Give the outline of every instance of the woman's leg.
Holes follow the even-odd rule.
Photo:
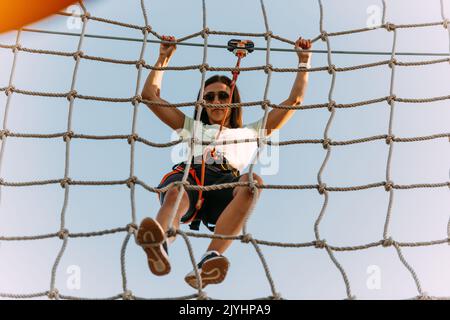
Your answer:
[[[166,192],[164,197],[164,201],[157,214],[156,219],[166,233],[167,229],[168,230],[170,222],[169,219],[176,201],[176,199],[180,191],[179,191],[177,187],[173,187]],[[180,221],[182,217],[189,209],[190,204],[188,195],[186,190],[182,189],[183,195],[174,219],[173,224],[173,229],[178,229]],[[168,245],[175,241],[175,236],[168,239]]]
[[[258,194],[253,194],[249,188],[243,187],[236,187],[233,192],[233,199],[224,210],[219,217],[216,223],[215,230],[215,234],[235,236],[238,235],[242,228],[249,212],[250,207],[254,196],[258,197],[261,189],[258,189]],[[213,239],[208,247],[208,251],[214,250],[222,254],[225,252],[228,247],[232,244],[233,240],[225,240]],[[258,184],[262,184],[263,182],[261,178],[255,174],[253,174],[254,179]],[[238,181],[248,181],[249,178],[248,174],[244,174]]]

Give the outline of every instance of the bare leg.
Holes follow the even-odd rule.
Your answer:
[[[167,229],[168,231],[170,221],[169,220],[172,210],[179,192],[177,187],[173,187],[167,191],[165,195],[163,204],[159,210],[157,214],[156,219],[166,233]],[[175,217],[173,223],[173,227],[178,230],[181,217],[188,211],[189,207],[189,198],[186,191],[182,189],[183,195]],[[175,241],[175,237],[170,237],[168,240],[168,245]]]
[[[250,188],[240,187],[236,187],[233,193],[234,197],[233,199],[224,210],[216,223],[215,230],[215,234],[235,236],[239,234],[244,224],[254,196],[259,196],[256,194],[252,194]],[[222,254],[226,251],[228,247],[232,244],[233,240],[226,240],[212,239],[207,251],[214,250]],[[262,179],[254,173],[254,179],[257,183],[262,184]],[[248,175],[243,175],[239,181],[248,181]],[[261,189],[258,189],[259,194]]]

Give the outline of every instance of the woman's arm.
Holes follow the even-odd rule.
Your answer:
[[[161,85],[164,72],[163,70],[152,70],[147,78],[141,94],[143,99],[162,104],[167,104],[168,102],[160,98]],[[176,108],[171,108],[153,104],[147,104],[151,111],[153,111],[158,118],[174,130],[183,128],[185,116],[184,113]],[[159,56],[154,66],[157,67],[166,67],[176,49],[176,44],[161,43]],[[163,40],[175,42],[175,38],[163,36]]]
[[[303,102],[308,82],[308,72],[303,71],[299,71],[296,76],[295,80],[288,99],[282,102],[281,105],[292,106],[296,106]],[[271,135],[272,130],[281,128],[293,115],[296,110],[286,109],[274,109],[269,112],[266,124],[267,135]],[[310,50],[312,41],[300,38],[295,42],[295,46],[299,58],[299,62],[308,63],[310,62],[311,52],[304,52],[299,49]]]

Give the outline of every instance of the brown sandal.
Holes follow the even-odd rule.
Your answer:
[[[145,218],[141,223],[137,235],[137,241],[140,246],[142,246],[147,256],[148,264],[152,273],[158,276],[166,275],[170,272],[171,268],[167,252],[164,246],[166,242],[165,232],[164,231],[158,222],[151,218]]]

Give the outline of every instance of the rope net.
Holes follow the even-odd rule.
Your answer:
[[[260,189],[306,190],[315,188],[323,198],[323,204],[314,226],[315,240],[303,243],[271,242],[255,238],[247,232],[247,221],[240,236],[226,236],[187,232],[170,228],[167,235],[179,234],[186,243],[192,265],[198,277],[197,262],[194,257],[190,237],[205,238],[231,239],[252,245],[260,260],[272,293],[262,299],[282,299],[282,295],[278,292],[261,247],[266,246],[293,248],[311,247],[326,251],[332,264],[338,269],[345,285],[347,300],[355,298],[345,269],[335,257],[335,252],[364,250],[376,247],[393,247],[416,287],[417,291],[416,299],[449,299],[450,297],[432,296],[423,291],[420,280],[414,269],[402,253],[403,247],[420,247],[450,244],[450,220],[447,229],[447,238],[420,242],[399,242],[389,236],[394,194],[397,190],[427,188],[450,188],[450,180],[439,183],[397,184],[391,180],[391,162],[394,145],[400,143],[419,142],[438,139],[450,139],[450,132],[425,136],[407,137],[395,137],[393,130],[393,116],[396,103],[426,103],[449,100],[450,95],[418,99],[404,98],[395,96],[395,71],[397,67],[423,66],[450,62],[450,35],[449,20],[444,13],[444,1],[440,0],[441,20],[433,23],[407,24],[396,24],[385,21],[387,5],[382,0],[383,12],[382,22],[379,26],[329,33],[324,28],[324,13],[322,1],[318,0],[320,11],[320,32],[311,42],[322,41],[326,43],[327,65],[306,69],[310,72],[327,72],[332,79],[327,102],[317,104],[290,106],[272,104],[268,98],[268,94],[272,73],[298,72],[299,68],[278,68],[271,65],[270,58],[272,38],[294,46],[295,42],[275,34],[270,29],[264,1],[259,0],[266,30],[260,33],[230,32],[210,30],[207,25],[206,0],[202,0],[203,30],[177,39],[177,43],[182,44],[196,37],[203,38],[203,56],[201,64],[176,67],[154,67],[147,64],[144,58],[148,42],[162,42],[162,36],[153,29],[148,17],[144,2],[140,0],[144,25],[135,25],[93,16],[80,1],[82,25],[76,52],[67,52],[28,48],[21,46],[21,34],[28,29],[18,30],[14,45],[0,44],[0,48],[12,50],[13,59],[8,86],[0,88],[7,96],[2,129],[0,135],[2,142],[0,153],[0,171],[8,139],[13,138],[35,138],[44,139],[63,138],[65,145],[65,176],[59,179],[19,182],[0,180],[0,187],[23,187],[59,184],[64,190],[64,202],[61,211],[60,229],[53,233],[28,236],[10,236],[0,235],[0,241],[28,241],[55,238],[61,239],[61,246],[52,267],[50,287],[42,292],[26,293],[0,293],[0,297],[22,299],[44,297],[52,299],[87,299],[60,294],[55,284],[58,267],[70,238],[97,237],[117,233],[125,234],[121,250],[122,292],[103,299],[147,299],[135,295],[127,285],[126,252],[131,238],[136,236],[137,230],[135,192],[137,185],[152,193],[166,192],[172,185],[159,189],[148,185],[134,174],[134,158],[136,142],[155,148],[167,148],[182,143],[188,143],[190,156],[195,145],[199,143],[210,145],[215,141],[199,141],[194,138],[161,143],[152,142],[139,136],[136,130],[137,113],[140,103],[153,104],[140,96],[142,71],[148,69],[181,71],[186,70],[199,70],[201,74],[200,97],[202,97],[205,84],[205,76],[208,71],[264,71],[266,78],[263,100],[232,104],[212,105],[215,107],[251,107],[260,106],[264,111],[264,128],[270,108],[303,110],[325,108],[329,111],[329,118],[321,139],[310,139],[273,142],[263,137],[252,140],[234,140],[221,143],[236,143],[256,141],[259,149],[265,145],[285,146],[294,144],[322,144],[326,154],[317,176],[317,184],[307,185],[283,185],[259,184],[253,180],[254,162],[249,166],[249,181],[206,186],[194,186],[187,183],[188,164],[182,181],[174,183],[187,190],[216,190],[248,185],[255,193]],[[330,245],[320,234],[320,224],[327,211],[329,193],[365,190],[373,188],[384,188],[389,200],[382,238],[376,242],[346,247]],[[131,209],[131,222],[123,227],[86,233],[71,233],[65,223],[70,189],[72,185],[91,186],[125,185],[130,189]],[[388,150],[385,180],[364,185],[341,187],[327,186],[322,177],[333,147],[373,142],[377,140],[385,140]],[[130,146],[130,170],[128,179],[104,181],[84,181],[72,179],[69,170],[71,143],[72,139],[109,140],[127,140]],[[8,131],[8,113],[11,103],[11,97],[16,94],[23,95],[68,99],[68,111],[67,131],[50,134],[34,134]],[[66,92],[39,92],[14,87],[14,76],[19,52],[74,58],[75,62],[70,90]],[[117,103],[131,103],[133,110],[132,129],[129,135],[89,135],[73,132],[72,127],[72,113],[76,99]],[[77,92],[77,75],[81,60],[91,60],[100,62],[136,66],[137,72],[134,96],[121,98],[83,95]],[[330,45],[330,38],[357,33],[369,32],[383,28],[392,35],[392,48],[389,59],[367,64],[339,68],[333,64],[333,52]],[[89,20],[142,31],[142,46],[137,60],[122,60],[88,55],[83,52],[83,40],[87,37],[86,26]],[[387,134],[343,141],[332,140],[328,134],[337,108],[355,108],[385,101],[391,109]],[[235,68],[231,67],[214,67],[208,65],[208,35],[220,35],[254,37],[263,37],[266,42],[266,63],[260,66]],[[374,67],[388,65],[391,71],[389,96],[346,104],[340,104],[333,100],[336,74]],[[449,54],[444,58],[411,62],[397,61],[397,30],[405,28],[424,28],[441,25],[449,34]],[[166,105],[162,107],[173,108],[199,106],[198,121],[202,109],[213,106],[201,100]],[[196,292],[188,296],[161,298],[157,299],[210,299],[200,286]],[[172,212],[172,220],[180,203],[182,194],[180,192]],[[59,11],[59,15],[72,16],[74,15]],[[150,34],[159,40],[149,40]],[[257,197],[253,197],[253,209]]]

